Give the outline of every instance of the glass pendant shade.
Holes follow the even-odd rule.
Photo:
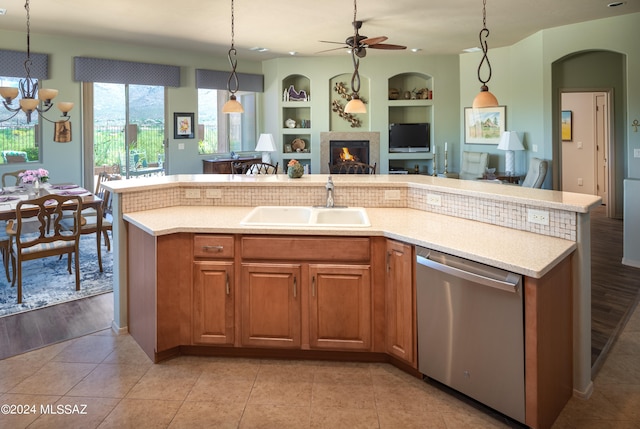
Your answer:
[[[0,95],[5,99],[10,100],[15,99],[18,95],[19,91],[18,88],[10,87],[0,87]]]
[[[497,98],[489,91],[487,86],[483,86],[480,93],[477,95],[473,101],[472,106],[474,108],[497,107],[499,104]]]
[[[357,95],[354,95],[351,100],[347,103],[344,109],[345,114],[346,113],[366,113],[366,107],[364,103],[359,98]]]
[[[222,112],[225,113],[244,113],[244,111],[243,107],[240,102],[237,101],[235,95],[231,95],[229,100],[223,105]]]
[[[56,89],[50,89],[40,88],[38,92],[38,98],[43,101],[49,101],[51,100],[57,96],[59,91]]]
[[[69,111],[74,107],[74,103],[72,102],[58,102],[57,105],[58,109],[63,113],[63,116],[66,116]]]
[[[28,99],[24,98],[20,100],[20,106],[23,112],[35,111],[38,105],[38,100],[36,99]]]

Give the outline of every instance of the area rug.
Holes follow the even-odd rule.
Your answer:
[[[11,287],[0,263],[0,317],[18,313],[95,295],[113,291],[113,265],[112,252],[107,252],[103,241],[102,250],[103,273],[99,272],[95,234],[81,236],[80,245],[80,270],[81,276],[80,291],[75,291],[75,273],[69,274],[67,270],[67,256],[59,260],[58,256],[23,262],[23,300],[22,304],[17,304],[17,296],[16,287]]]

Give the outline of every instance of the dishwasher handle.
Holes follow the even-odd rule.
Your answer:
[[[429,258],[429,254],[424,256],[420,255],[416,255],[418,265],[419,264],[434,269],[447,274],[489,287],[499,289],[507,292],[518,293],[521,281],[521,276],[513,273],[507,273],[505,280],[500,280],[485,276],[481,274],[451,266],[434,260]]]

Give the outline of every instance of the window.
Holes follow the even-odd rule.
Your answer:
[[[240,92],[236,93],[238,100],[244,106],[245,114],[221,114],[222,107],[228,98],[228,92],[223,90],[207,89],[199,88],[198,93],[198,126],[197,130],[198,148],[200,154],[226,153],[232,152],[251,151],[255,148],[256,140],[256,94],[252,92]]]
[[[41,134],[39,124],[39,118],[37,113],[32,114],[30,123],[27,123],[26,115],[21,111],[12,118],[6,121],[0,122],[0,150],[3,154],[0,158],[0,163],[13,162],[20,162],[20,159],[26,157],[27,162],[33,162],[40,161],[41,157]],[[0,86],[7,87],[19,87],[20,78],[8,77],[0,77]],[[10,117],[14,113],[0,107],[0,121]],[[20,93],[17,98],[11,102],[13,108],[19,107]]]

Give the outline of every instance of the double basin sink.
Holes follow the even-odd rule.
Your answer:
[[[249,214],[242,219],[240,223],[247,226],[266,226],[319,227],[367,227],[371,226],[370,222],[365,209],[357,207],[336,207],[332,208],[299,206],[257,206]]]

